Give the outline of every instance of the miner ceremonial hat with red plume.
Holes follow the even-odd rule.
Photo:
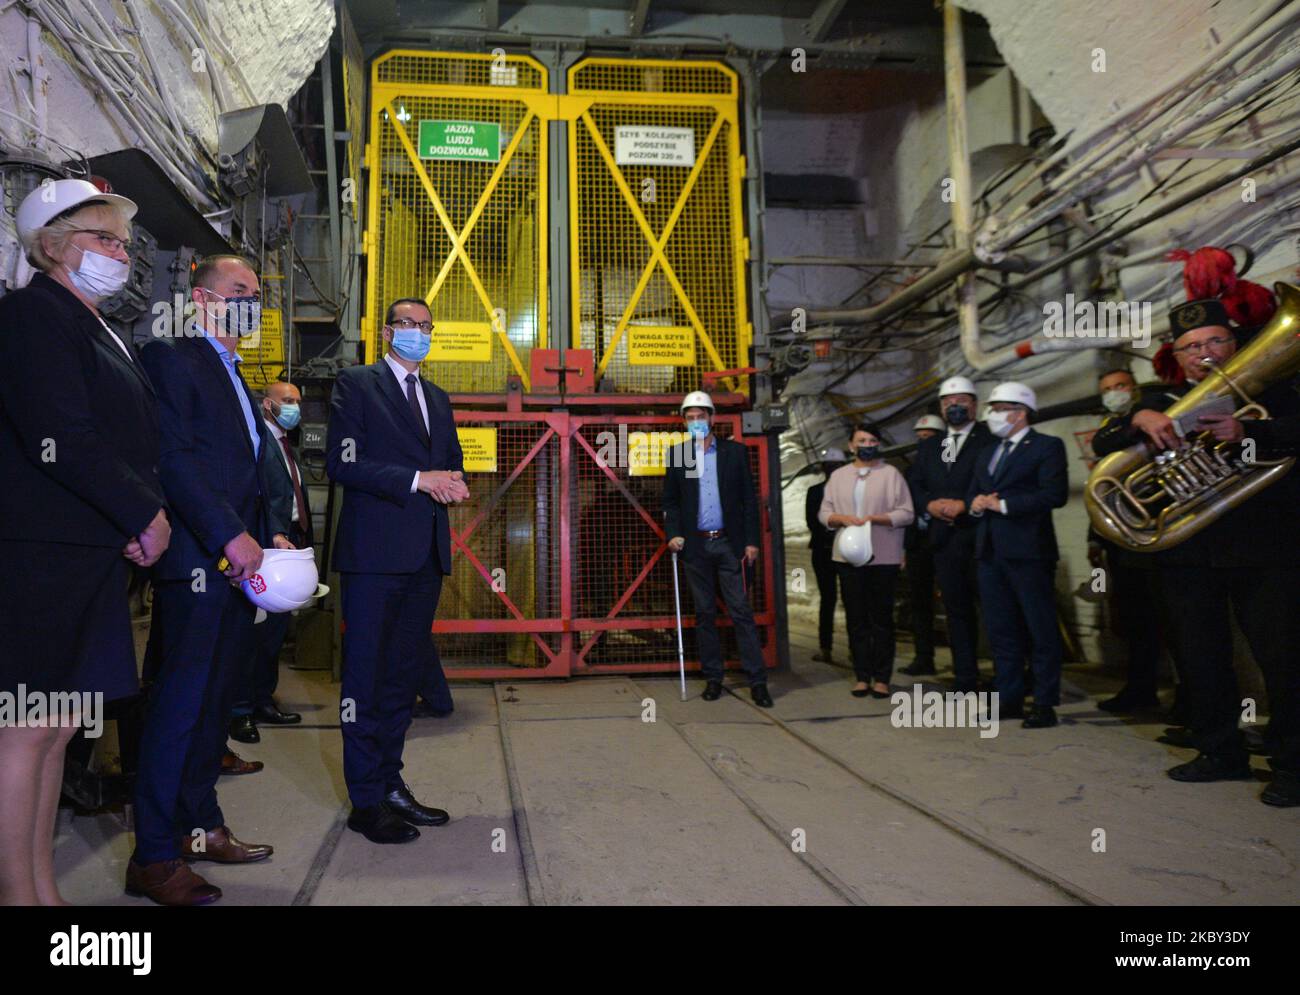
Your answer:
[[[1184,375],[1172,352],[1173,342],[1184,333],[1201,327],[1220,326],[1233,331],[1254,329],[1267,322],[1276,310],[1276,301],[1271,291],[1259,284],[1241,279],[1236,258],[1228,250],[1206,245],[1192,252],[1182,249],[1171,251],[1165,259],[1184,262],[1183,283],[1188,302],[1174,307],[1169,314],[1170,323],[1169,338],[1152,360],[1156,375],[1165,383],[1181,383]],[[1237,245],[1242,254],[1241,274],[1248,269],[1252,260],[1249,250]]]

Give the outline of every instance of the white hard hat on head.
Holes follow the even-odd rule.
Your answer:
[[[711,412],[715,411],[714,405],[709,394],[703,391],[694,391],[687,394],[683,400],[679,408],[679,412],[684,413],[688,408],[695,407],[705,408]]]
[[[128,220],[134,216],[137,210],[136,203],[120,195],[104,193],[89,181],[82,179],[62,179],[42,183],[27,195],[20,204],[16,216],[16,225],[19,238],[26,247],[36,231],[46,226],[57,216],[88,202],[101,202],[120,208]]]
[[[938,394],[940,398],[953,394],[967,394],[978,397],[976,388],[972,381],[965,377],[956,376],[946,379],[941,383]]]
[[[931,430],[941,432],[946,431],[945,423],[938,416],[931,414],[927,414],[918,419],[913,427],[914,431],[925,430]]]
[[[1016,382],[1004,382],[995,386],[989,397],[989,402],[1013,403],[1023,405],[1036,412],[1038,410],[1038,406],[1035,392],[1029,386]]]
[[[320,583],[312,549],[268,549],[264,551],[262,564],[254,575],[240,584],[244,593],[254,605],[270,613],[283,613],[306,607],[314,600],[329,593],[329,588]]]

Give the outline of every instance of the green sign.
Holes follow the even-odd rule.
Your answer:
[[[497,123],[431,120],[420,120],[418,135],[419,156],[423,159],[498,162],[500,158],[500,127]]]

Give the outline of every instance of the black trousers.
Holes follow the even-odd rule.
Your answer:
[[[978,679],[978,633],[976,607],[977,583],[974,555],[970,543],[952,540],[934,551],[935,572],[944,606],[952,655],[955,685],[961,690],[975,690]]]
[[[1122,552],[1118,557],[1108,548],[1106,561],[1109,578],[1110,605],[1114,627],[1127,643],[1127,691],[1140,696],[1155,695],[1157,689],[1159,659],[1161,651],[1161,612],[1158,594],[1159,574],[1156,570],[1134,567],[1125,563]]]
[[[1272,752],[1272,765],[1276,770],[1300,773],[1300,612],[1295,601],[1300,568],[1288,566],[1259,568],[1169,567],[1162,578],[1163,597],[1170,620],[1170,638],[1176,647],[1194,743],[1202,752],[1232,760],[1246,760],[1244,741],[1238,725],[1243,709],[1234,669],[1229,606],[1264,676],[1269,697],[1271,717],[1265,740]]]
[[[834,616],[837,598],[837,573],[830,548],[823,549],[816,548],[812,549],[812,562],[819,593],[819,646],[825,652],[829,653],[833,646]]]
[[[926,539],[915,548],[907,550],[905,571],[907,575],[911,597],[911,619],[914,638],[916,662],[923,664],[934,664],[934,606],[935,564],[933,551]]]
[[[878,681],[888,684],[892,675],[895,650],[895,638],[893,617],[894,595],[899,569],[897,565],[868,565],[857,567],[844,563],[837,563],[846,615],[850,647],[855,675],[859,681],[870,683]]]
[[[698,655],[705,680],[723,680],[724,669],[721,642],[716,626],[718,593],[720,592],[734,626],[742,664],[751,686],[766,682],[766,675],[753,614],[744,584],[742,564],[725,538],[711,539],[701,538],[701,552],[686,560],[686,569],[695,609]]]

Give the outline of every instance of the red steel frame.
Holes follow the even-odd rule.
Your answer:
[[[561,411],[525,411],[518,395],[506,410],[471,410],[459,405],[471,398],[454,398],[457,424],[489,426],[506,423],[532,423],[548,427],[519,462],[503,478],[498,470],[492,493],[461,528],[452,530],[453,556],[467,556],[474,569],[510,612],[512,619],[435,619],[433,634],[528,632],[548,662],[542,668],[505,665],[449,668],[449,676],[465,679],[509,680],[566,677],[589,674],[676,672],[677,659],[615,664],[591,664],[585,659],[603,631],[673,629],[676,624],[672,603],[666,604],[663,615],[629,617],[622,614],[632,597],[650,575],[656,563],[668,553],[663,529],[657,516],[659,510],[642,508],[614,469],[600,465],[594,445],[580,432],[585,425],[627,425],[630,433],[640,428],[679,429],[681,421],[674,415],[627,415],[617,412],[576,415]],[[490,569],[471,550],[468,541],[527,467],[553,438],[558,441],[560,484],[559,516],[560,584],[560,617],[527,618],[504,591],[493,590]],[[570,490],[575,457],[592,459],[659,539],[657,550],[603,618],[574,618],[572,520],[576,495]],[[773,601],[772,538],[769,520],[768,451],[765,438],[748,439],[741,436],[739,414],[718,413],[716,423],[731,426],[732,438],[757,451],[761,539],[759,567],[763,572],[763,604],[754,606],[755,625],[768,630],[763,652],[766,667],[776,667],[777,657]],[[695,626],[684,564],[679,563],[679,580],[683,593],[683,627]],[[540,636],[544,633],[559,633],[559,647],[555,650]],[[699,660],[687,660],[687,670],[699,671]],[[730,626],[732,621],[720,612],[718,626]],[[580,647],[575,636],[591,632]],[[727,660],[728,669],[738,667],[738,661]],[[475,490],[475,476],[470,474],[470,487]],[[651,399],[639,398],[642,407]]]

